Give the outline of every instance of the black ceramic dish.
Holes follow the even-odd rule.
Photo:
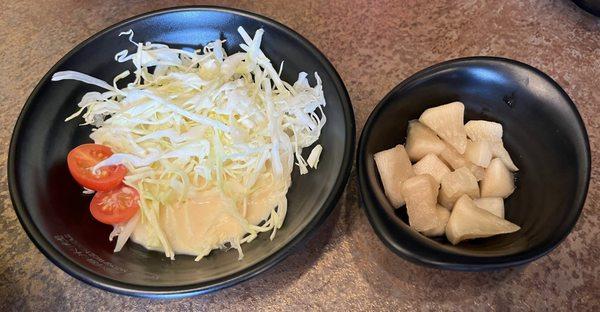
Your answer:
[[[590,175],[590,151],[586,131],[574,104],[556,82],[535,68],[512,60],[488,57],[474,57],[445,62],[426,69],[412,76],[393,89],[378,105],[368,119],[360,138],[357,159],[358,175],[363,206],[374,229],[386,245],[400,256],[417,263],[446,269],[473,270],[497,269],[529,262],[549,252],[566,237],[578,219],[586,197]],[[466,105],[465,120],[483,119],[502,123],[504,128],[504,143],[520,170],[517,175],[516,191],[506,201],[506,218],[523,228],[516,233],[469,241],[453,246],[444,238],[429,239],[408,227],[404,207],[395,211],[385,197],[373,158],[374,153],[405,142],[407,124],[409,120],[418,118],[425,109],[454,101],[461,101]]]
[[[37,247],[55,264],[78,279],[104,289],[128,295],[155,297],[177,297],[204,293],[232,285],[263,272],[284,258],[292,248],[305,240],[333,209],[347,182],[352,164],[355,127],[353,113],[347,92],[338,74],[328,60],[308,41],[292,30],[270,19],[247,12],[215,7],[187,7],[157,11],[132,18],[100,32],[79,45],[59,61],[46,75],[31,94],[16,124],[10,147],[8,166],[9,187],[15,210],[23,227]],[[319,142],[325,148],[317,170],[300,177],[296,169],[293,174],[293,183],[288,195],[289,206],[286,221],[273,240],[269,242],[269,234],[260,235],[256,240],[243,246],[245,256],[242,261],[237,261],[237,252],[216,251],[200,262],[194,262],[191,256],[177,256],[174,262],[158,252],[150,252],[135,244],[129,242],[121,252],[113,254],[114,242],[109,244],[108,235],[112,228],[94,221],[88,210],[89,196],[81,195],[81,189],[70,176],[66,166],[66,155],[70,149],[89,140],[90,128],[79,127],[77,121],[64,123],[63,119],[74,111],[77,103],[84,93],[95,88],[73,81],[50,82],[50,75],[59,70],[77,70],[107,81],[130,65],[114,63],[113,57],[118,51],[133,47],[126,38],[117,36],[120,32],[133,29],[136,40],[165,43],[174,46],[196,48],[218,38],[227,39],[225,47],[229,52],[236,51],[241,40],[236,29],[241,25],[251,34],[261,27],[265,30],[262,46],[264,52],[276,65],[285,60],[283,79],[294,82],[299,71],[318,72],[322,79],[327,104],[325,111],[327,122]]]
[[[600,17],[600,0],[573,0],[573,2],[581,8],[590,13],[598,17]]]

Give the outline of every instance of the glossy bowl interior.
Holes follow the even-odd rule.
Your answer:
[[[305,240],[310,232],[317,227],[334,207],[348,179],[352,163],[355,130],[353,112],[346,89],[336,71],[324,56],[309,42],[288,28],[272,20],[246,12],[212,7],[189,7],[153,12],[122,22],[95,35],[75,48],[56,64],[36,87],[25,106],[16,125],[10,148],[8,173],[11,196],[20,221],[32,240],[47,257],[68,273],[95,286],[125,294],[144,296],[179,296],[197,294],[228,286],[253,276],[267,269],[287,255],[292,247]],[[300,177],[296,167],[293,173],[293,182],[288,194],[288,212],[284,225],[277,233],[273,241],[269,241],[269,233],[261,234],[254,242],[243,245],[244,259],[238,262],[236,251],[216,251],[200,262],[195,262],[192,256],[177,256],[175,261],[168,260],[162,253],[148,251],[136,244],[128,243],[120,253],[113,253],[114,244],[107,240],[112,227],[93,221],[87,206],[92,197],[81,194],[81,189],[70,176],[66,164],[66,155],[70,149],[89,140],[90,128],[78,126],[78,121],[64,122],[65,118],[75,111],[76,105],[84,93],[97,89],[74,81],[50,82],[50,74],[62,70],[75,70],[109,81],[116,75],[127,69],[131,69],[129,64],[118,64],[113,59],[114,54],[124,49],[133,50],[134,46],[124,37],[118,37],[119,33],[133,28],[136,40],[163,43],[177,47],[197,48],[218,38],[226,39],[225,48],[230,53],[238,51],[241,38],[237,32],[237,26],[242,26],[251,34],[262,27],[265,31],[262,44],[263,51],[276,65],[285,60],[282,77],[287,81],[295,81],[300,71],[318,72],[322,80],[327,105],[325,111],[327,122],[319,142],[324,148],[318,169]]]
[[[502,58],[476,57],[445,62],[426,69],[407,79],[390,92],[373,111],[363,130],[359,144],[357,160],[358,174],[363,205],[372,224],[379,236],[392,250],[414,262],[448,269],[475,270],[491,269],[526,263],[548,252],[567,236],[577,220],[584,203],[590,177],[590,155],[588,138],[582,121],[573,103],[562,89],[550,77],[527,65]],[[522,227],[517,233],[467,241],[454,246],[444,238],[428,238],[409,228],[405,208],[394,210],[386,198],[373,159],[373,154],[405,142],[408,121],[419,117],[425,109],[458,100],[465,104],[465,121],[479,118],[503,124],[505,145],[520,170],[516,175],[516,191],[505,201],[506,219]]]

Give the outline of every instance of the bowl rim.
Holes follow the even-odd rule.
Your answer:
[[[572,2],[578,6],[581,9],[585,11],[591,15],[595,17],[600,17],[600,8],[591,4],[587,1],[583,0],[572,0]]]
[[[480,271],[493,270],[520,265],[533,261],[547,254],[555,248],[569,235],[579,218],[583,209],[589,188],[591,173],[591,156],[589,138],[585,125],[575,104],[563,88],[547,74],[532,66],[516,60],[494,56],[471,56],[452,59],[432,65],[413,74],[394,87],[391,91],[387,93],[371,112],[361,132],[357,150],[356,162],[361,205],[367,216],[369,221],[375,232],[384,245],[401,257],[411,262],[429,267],[462,271]],[[417,251],[404,247],[400,237],[395,237],[389,230],[393,228],[405,235],[409,235],[406,229],[399,226],[396,220],[386,220],[388,214],[372,194],[372,187],[367,178],[366,165],[366,142],[374,126],[375,120],[393,95],[420,78],[437,72],[447,67],[461,65],[466,67],[469,62],[489,63],[499,63],[520,68],[532,72],[551,84],[566,102],[577,120],[576,126],[583,136],[584,142],[585,163],[583,165],[585,173],[583,189],[575,199],[573,207],[578,207],[575,216],[568,225],[565,231],[555,239],[534,250],[529,250],[516,254],[500,256],[477,256],[460,254],[464,261],[439,261]],[[448,251],[448,255],[459,255]]]
[[[309,238],[331,213],[345,189],[352,169],[355,143],[355,119],[350,97],[341,77],[333,65],[317,47],[297,32],[275,20],[256,13],[228,7],[207,5],[192,5],[165,8],[146,12],[120,21],[97,32],[77,45],[55,63],[40,80],[27,99],[16,121],[11,138],[7,165],[8,187],[13,207],[22,226],[29,238],[45,257],[61,269],[73,277],[95,287],[119,294],[138,297],[159,298],[179,298],[208,293],[240,283],[266,271],[281,261]],[[43,86],[48,82],[51,75],[74,54],[101,36],[125,24],[165,14],[184,12],[203,11],[228,13],[252,19],[280,30],[306,47],[325,66],[324,71],[333,77],[332,86],[340,96],[345,121],[344,125],[346,133],[343,158],[341,162],[341,169],[331,192],[326,199],[324,204],[311,221],[291,240],[269,256],[250,266],[227,276],[199,283],[174,286],[145,286],[127,283],[101,276],[83,267],[61,254],[41,233],[33,221],[24,203],[18,187],[15,170],[16,162],[15,155],[18,138],[23,127],[24,118],[32,108],[32,103]]]

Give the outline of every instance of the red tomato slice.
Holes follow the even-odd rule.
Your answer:
[[[95,144],[83,144],[70,151],[67,157],[67,162],[69,170],[74,179],[81,185],[89,189],[97,191],[107,191],[112,189],[118,187],[127,173],[126,167],[122,165],[110,166],[100,168],[96,175],[92,170],[93,166],[112,155],[111,149],[107,146]]]
[[[139,195],[136,189],[121,183],[121,186],[109,191],[103,192],[97,192],[94,196],[90,204],[90,211],[94,218],[99,221],[106,224],[115,224],[124,222],[132,218],[139,209]]]

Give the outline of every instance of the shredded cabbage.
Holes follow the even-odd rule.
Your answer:
[[[139,221],[149,228],[167,257],[174,259],[174,253],[159,221],[161,207],[170,207],[185,200],[190,192],[216,188],[244,209],[235,213],[246,233],[240,237],[229,237],[219,246],[209,246],[197,252],[198,260],[215,248],[236,248],[242,258],[241,244],[253,240],[259,232],[272,231],[271,240],[282,225],[287,211],[286,193],[291,183],[291,173],[295,159],[301,174],[307,173],[309,167],[316,168],[322,148],[319,144],[305,161],[301,151],[316,142],[326,121],[322,108],[326,105],[319,75],[314,73],[316,85],[311,88],[305,72],[299,73],[297,81],[291,85],[280,78],[282,65],[277,72],[260,48],[264,30],[258,29],[253,38],[240,26],[237,30],[245,42],[239,46],[243,51],[228,56],[221,40],[208,43],[203,49],[194,51],[175,49],[163,44],[134,42],[132,29],[123,33],[135,47],[135,52],[124,50],[115,54],[115,62],[132,62],[135,70],[122,72],[114,78],[111,84],[79,72],[65,71],[54,73],[52,80],[76,80],[103,88],[104,92],[88,92],[78,104],[79,110],[65,121],[81,116],[85,125],[95,126],[90,136],[95,143],[110,146],[115,154],[95,166],[94,170],[107,165],[124,164],[129,170],[124,182],[140,192],[140,213],[125,224],[116,225],[110,237],[119,236],[115,252],[121,249]],[[256,183],[259,178],[269,178],[281,187],[276,190],[277,204],[263,223],[251,224],[245,218],[245,206],[248,199],[257,189]],[[133,79],[125,87],[119,88],[125,78]]]

